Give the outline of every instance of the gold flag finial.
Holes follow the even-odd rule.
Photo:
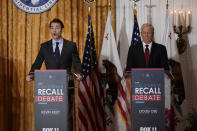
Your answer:
[[[111,0],[109,0],[109,8],[111,11]]]
[[[134,4],[134,9],[136,9],[137,4],[136,3],[141,0],[133,0]]]
[[[89,4],[96,1],[97,0],[84,0],[84,3],[85,1],[88,5]]]
[[[167,0],[166,9],[168,9],[169,5],[168,0]]]
[[[84,0],[84,3],[85,1],[88,5],[88,10],[90,13],[90,7],[91,3],[96,2],[96,0]]]

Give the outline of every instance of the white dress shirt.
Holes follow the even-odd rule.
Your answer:
[[[59,42],[58,48],[59,46],[60,56],[62,51],[63,45],[63,38],[60,38],[59,41],[55,41],[53,38],[52,41],[53,52],[55,52],[56,44],[56,42]]]

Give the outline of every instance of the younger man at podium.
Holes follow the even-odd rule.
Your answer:
[[[33,74],[35,69],[40,69],[42,65],[43,61],[44,63],[45,61],[46,69],[66,69],[70,74],[71,70],[72,64],[74,65],[74,69],[77,75],[76,75],[78,79],[81,79],[83,77],[80,75],[81,71],[81,62],[79,57],[77,48],[75,43],[64,39],[62,36],[64,25],[61,20],[57,19],[53,19],[50,23],[50,30],[52,37],[52,39],[48,41],[41,44],[40,50],[36,58],[34,63],[32,65],[29,75],[27,75],[26,80],[28,81],[32,81],[33,79]]]
[[[36,58],[34,63],[33,63],[29,74],[27,75],[26,80],[28,81],[32,81],[34,76],[34,70],[36,69],[40,69],[43,63],[44,61],[47,69],[66,69],[69,75],[71,72],[72,65],[73,63],[75,73],[74,73],[78,80],[80,80],[82,79],[81,72],[81,62],[79,57],[77,48],[75,43],[64,39],[62,36],[64,25],[61,20],[57,19],[53,19],[50,23],[50,30],[52,37],[52,39],[48,41],[41,44],[40,50]],[[74,89],[72,88],[73,89],[69,89],[68,94],[69,109],[68,124],[68,130],[71,131],[72,129],[73,122],[72,115],[73,97],[74,93]]]

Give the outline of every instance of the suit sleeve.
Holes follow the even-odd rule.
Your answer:
[[[42,44],[39,52],[34,62],[31,67],[31,69],[29,73],[30,74],[32,74],[33,73],[35,69],[40,69],[44,60],[44,56],[42,55],[42,51],[43,49]]]
[[[133,60],[132,62],[133,58],[132,60],[133,56],[133,49],[131,45],[128,52],[127,60],[126,71],[131,71],[131,69],[133,66]]]
[[[164,67],[165,70],[169,70],[168,60],[167,51],[165,47],[166,46],[163,46],[162,53],[163,55],[161,59],[161,63],[162,67]]]
[[[81,63],[78,52],[75,42],[74,44],[72,56],[72,60],[74,68],[74,71],[77,73],[81,73]]]

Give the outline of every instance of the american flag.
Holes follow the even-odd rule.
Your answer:
[[[94,34],[93,30],[90,16],[88,14],[88,31],[87,35],[85,48],[83,58],[82,69],[83,79],[80,83],[80,86],[78,90],[78,101],[79,107],[78,105],[79,130],[82,131],[90,131],[94,130],[97,131],[101,131],[105,130],[105,119],[103,96],[103,89],[101,85],[100,77],[98,71],[98,64],[95,46]]]
[[[118,124],[118,130],[125,131],[130,131],[131,129],[131,103],[130,88],[129,90],[130,86],[130,82],[127,82],[124,77],[123,77],[121,81],[121,83],[118,90],[118,95],[117,104],[118,112],[121,117],[119,117]]]
[[[131,85],[130,81],[126,80],[124,79],[126,78],[122,78],[121,83],[118,90],[119,95],[118,96],[117,102],[118,106],[117,105],[119,113],[122,119],[122,121],[120,120],[118,120],[118,130],[130,131],[131,129],[131,100],[130,89]],[[139,28],[137,20],[137,11],[135,10],[133,10],[134,20],[134,24],[132,37],[131,46],[137,44],[141,42],[141,40]],[[120,41],[120,43],[124,43],[126,41]],[[123,120],[124,125],[120,123],[122,123]],[[126,125],[126,128],[123,126]]]
[[[133,10],[134,18],[134,23],[133,32],[132,36],[131,45],[135,45],[136,44],[141,43],[140,31],[139,28],[137,18],[137,11],[135,10]]]

